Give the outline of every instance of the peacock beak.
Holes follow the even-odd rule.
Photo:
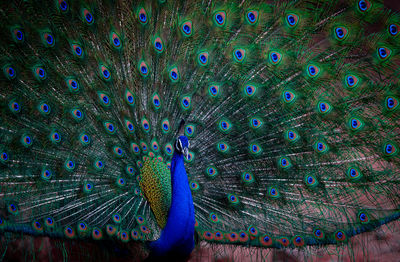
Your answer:
[[[188,158],[189,152],[188,147],[185,147],[183,151],[183,153],[186,159]]]

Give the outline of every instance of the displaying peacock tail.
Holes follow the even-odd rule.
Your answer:
[[[338,1],[309,0],[305,1],[120,1],[116,0],[52,1],[13,0],[1,2],[0,168],[0,233],[6,235],[27,235],[100,242],[107,240],[122,246],[126,242],[142,243],[156,257],[168,254],[187,256],[193,250],[194,241],[262,248],[299,248],[312,246],[345,245],[351,237],[372,230],[400,218],[400,105],[400,14],[386,8],[380,0]]]

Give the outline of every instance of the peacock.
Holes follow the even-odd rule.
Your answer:
[[[149,259],[187,259],[198,244],[206,242],[221,246],[241,246],[262,250],[273,249],[306,250],[311,247],[345,246],[353,236],[374,230],[400,217],[400,14],[386,7],[382,0],[301,0],[289,1],[120,0],[11,0],[1,2],[0,59],[0,232],[3,248],[11,237],[31,236],[79,242],[111,243],[118,247],[137,242],[149,255]]]

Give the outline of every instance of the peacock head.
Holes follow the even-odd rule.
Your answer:
[[[187,159],[189,152],[189,148],[190,144],[188,139],[187,137],[182,135],[178,137],[175,143],[175,151],[180,154],[183,154]]]

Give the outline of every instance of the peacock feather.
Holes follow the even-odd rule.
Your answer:
[[[346,245],[353,236],[372,230],[400,218],[400,105],[400,14],[385,7],[382,0],[232,1],[183,1],[55,0],[51,1],[13,0],[1,2],[0,62],[0,233],[8,237],[23,235],[43,236],[80,241],[110,241],[122,246],[126,242],[144,243],[154,257],[169,255],[185,257],[191,253],[196,241],[258,248],[305,249],[313,246]]]

